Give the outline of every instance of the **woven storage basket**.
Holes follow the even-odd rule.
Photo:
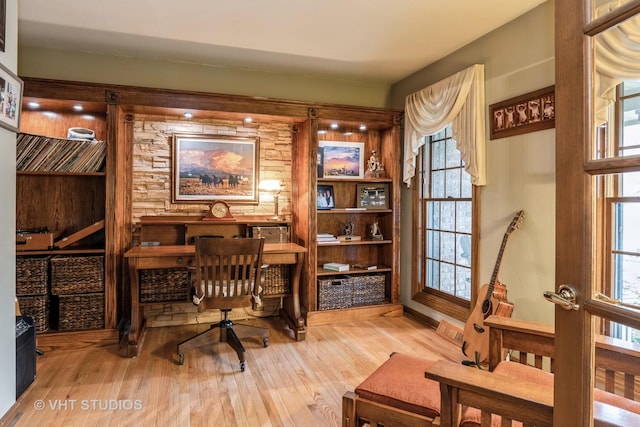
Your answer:
[[[31,296],[18,296],[19,306],[20,304],[20,310],[23,315],[31,315],[35,320],[36,332],[41,333],[46,332],[49,328],[49,295],[33,295]]]
[[[140,302],[144,303],[151,302],[180,301],[187,301],[189,297],[191,277],[189,272],[183,269],[154,269],[150,270],[142,270],[140,273]]]
[[[352,282],[350,276],[338,276],[325,279],[318,279],[318,310],[325,310],[347,308],[352,305]]]
[[[271,265],[264,269],[261,274],[263,291],[262,289],[262,295],[276,295],[289,293],[289,265]]]
[[[104,293],[99,292],[97,293],[74,294],[68,295],[60,295],[54,296],[54,320],[59,331],[104,328]]]
[[[351,277],[352,287],[352,300],[354,306],[370,305],[381,304],[385,302],[385,276],[378,274],[376,275],[360,275]]]
[[[79,256],[75,257],[57,256],[50,259],[51,267],[51,293],[55,295],[82,294],[80,293],[102,292],[104,289],[104,256]]]
[[[48,279],[49,275],[49,257],[22,257],[20,256],[16,258],[16,295],[43,295],[47,294]]]

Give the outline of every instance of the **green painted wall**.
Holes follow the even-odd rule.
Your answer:
[[[507,285],[509,299],[515,306],[513,317],[549,323],[553,323],[554,306],[542,298],[542,291],[555,288],[555,133],[554,129],[489,141],[489,120],[487,120],[487,185],[480,189],[479,244],[479,285],[489,282],[506,229],[516,212],[523,208],[526,214],[524,225],[511,235],[503,258],[498,278]],[[485,63],[486,112],[491,104],[552,85],[555,81],[554,32],[554,1],[550,1],[431,65],[392,85],[390,101],[392,107],[403,108],[406,96],[476,63]],[[411,194],[406,188],[402,195],[402,233],[401,298],[404,304],[437,320],[445,317],[411,300],[411,241],[412,237]]]
[[[252,96],[375,107],[385,107],[388,101],[390,85],[385,83],[329,78],[317,75],[288,74],[215,66],[208,66],[189,63],[142,59],[138,58],[105,55],[27,46],[20,46],[18,54],[18,71],[21,76],[66,80],[116,84]]]

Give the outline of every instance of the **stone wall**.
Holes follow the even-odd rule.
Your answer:
[[[133,212],[132,219],[134,223],[138,223],[141,216],[150,215],[187,215],[202,216],[208,204],[171,203],[172,138],[175,133],[180,133],[253,137],[259,137],[260,167],[259,179],[279,179],[285,186],[279,197],[279,213],[290,218],[291,212],[292,157],[292,134],[289,124],[255,123],[245,124],[241,121],[219,120],[188,120],[175,117],[167,117],[144,115],[135,115],[134,122],[133,192],[132,196]],[[145,304],[143,311],[148,326],[168,326],[198,323],[210,323],[220,320],[220,315],[217,310],[198,312],[197,307],[190,303],[166,303]],[[251,215],[274,215],[273,196],[259,194],[259,203],[255,205],[231,204],[231,210],[234,216]],[[238,310],[234,310],[231,317],[235,319],[251,316],[261,317],[275,315],[281,305],[281,299],[264,299],[264,306]]]
[[[142,215],[188,215],[201,216],[206,210],[207,204],[171,203],[171,180],[172,160],[171,156],[172,138],[175,133],[181,133],[249,137],[259,137],[260,167],[259,180],[278,179],[283,183],[284,188],[279,197],[279,215],[291,215],[292,154],[292,137],[290,126],[286,124],[258,123],[245,124],[241,121],[217,120],[189,120],[171,117],[136,115],[134,121],[133,198],[133,222],[137,223]],[[266,194],[259,194],[259,205],[230,204],[233,216],[252,215],[274,215],[273,196]]]

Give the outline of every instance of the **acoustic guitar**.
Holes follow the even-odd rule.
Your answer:
[[[506,286],[498,281],[498,275],[505,248],[511,233],[518,228],[524,217],[524,211],[520,210],[515,216],[509,225],[503,239],[494,269],[489,283],[482,286],[477,294],[484,297],[479,299],[474,309],[467,320],[463,333],[462,351],[464,355],[473,359],[465,364],[478,366],[487,359],[489,351],[489,328],[484,326],[484,320],[491,315],[511,317],[514,306],[507,299],[507,293]]]

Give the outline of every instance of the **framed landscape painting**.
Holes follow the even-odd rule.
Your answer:
[[[257,189],[259,166],[259,139],[212,135],[192,134],[175,134],[173,138],[172,198],[172,202],[209,202],[215,200],[220,200],[240,204],[258,204]]]
[[[319,141],[319,146],[322,147],[322,166],[323,178],[330,179],[360,179],[364,178],[364,143],[356,142]]]

